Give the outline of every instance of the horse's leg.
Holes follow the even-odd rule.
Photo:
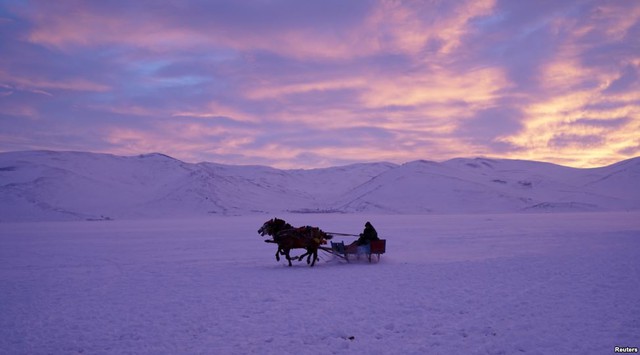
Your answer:
[[[280,261],[280,257],[279,255],[281,251],[281,249],[279,246],[278,248],[275,255],[277,261]]]
[[[292,266],[290,254],[290,249],[286,249],[285,251],[285,255],[288,262],[288,266],[290,267]]]
[[[304,257],[309,255],[309,248],[305,246],[301,246],[299,247],[305,250],[305,253],[304,253],[298,257],[298,261],[302,261],[304,258]]]
[[[311,262],[310,266],[313,267],[316,261],[317,257],[317,254],[318,252],[316,248],[311,255],[310,253],[310,257],[314,258],[313,259]],[[309,264],[309,261],[308,262]]]
[[[317,253],[317,250],[314,250],[310,248],[307,253],[308,254],[307,259],[307,264],[310,264],[311,262],[311,258],[313,257],[315,263],[316,256],[314,256],[314,252]]]
[[[304,260],[304,257],[309,255],[309,251],[306,252],[298,257],[298,259],[300,262],[303,258]]]

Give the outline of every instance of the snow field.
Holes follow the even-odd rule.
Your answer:
[[[290,268],[274,260],[275,245],[264,243],[256,231],[271,216],[213,217],[204,219],[72,222],[0,223],[0,354],[354,354],[442,354],[459,353],[484,354],[612,354],[614,347],[640,345],[640,261],[640,214],[633,213],[531,214],[418,216],[378,215],[278,215],[294,225],[316,225],[327,231],[358,234],[368,219],[387,240],[387,252],[378,263],[356,262],[347,264],[326,254],[313,269],[301,261]],[[335,237],[350,242],[352,237]]]

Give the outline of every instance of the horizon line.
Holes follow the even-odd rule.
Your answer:
[[[176,157],[172,155],[160,152],[152,152],[133,154],[127,153],[127,154],[99,151],[65,150],[45,149],[33,149],[25,150],[0,151],[0,155],[9,154],[37,152],[48,153],[79,153],[84,154],[107,155],[119,157],[131,158],[158,155],[189,164],[206,164],[206,163],[230,166],[244,166],[248,167],[253,166],[266,167],[278,170],[311,170],[337,168],[355,165],[380,164],[391,164],[396,166],[400,166],[417,162],[423,162],[441,164],[458,159],[469,160],[478,160],[482,159],[500,161],[513,161],[530,162],[555,165],[567,168],[583,170],[603,168],[640,158],[640,156],[633,157],[620,160],[604,165],[585,167],[580,167],[561,164],[550,161],[525,159],[519,158],[507,158],[487,156],[463,156],[455,157],[443,160],[417,159],[405,161],[400,163],[384,160],[374,160],[354,162],[342,164],[312,167],[281,167],[265,164],[251,163],[241,164],[235,163],[219,162],[214,160],[192,161]]]

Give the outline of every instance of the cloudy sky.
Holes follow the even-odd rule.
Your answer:
[[[261,164],[284,168],[306,168],[375,161],[405,162],[420,159],[440,161],[456,157],[490,157],[539,160],[579,167],[599,166],[640,155],[640,0],[593,1],[589,0],[427,0],[423,1],[265,0],[246,1],[68,0],[62,1],[0,0],[0,151],[40,149],[92,151],[127,155],[161,152],[189,162],[208,161],[235,164]]]

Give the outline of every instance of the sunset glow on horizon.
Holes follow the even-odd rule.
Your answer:
[[[285,168],[309,168],[378,161],[400,163],[421,159],[440,161],[458,157],[485,157],[538,160],[576,167],[598,167],[640,155],[640,1],[602,1],[466,0],[454,1],[232,1],[25,1],[0,1],[0,151],[43,149],[87,151],[129,155],[160,152],[188,162],[207,161],[230,164],[257,164]]]

